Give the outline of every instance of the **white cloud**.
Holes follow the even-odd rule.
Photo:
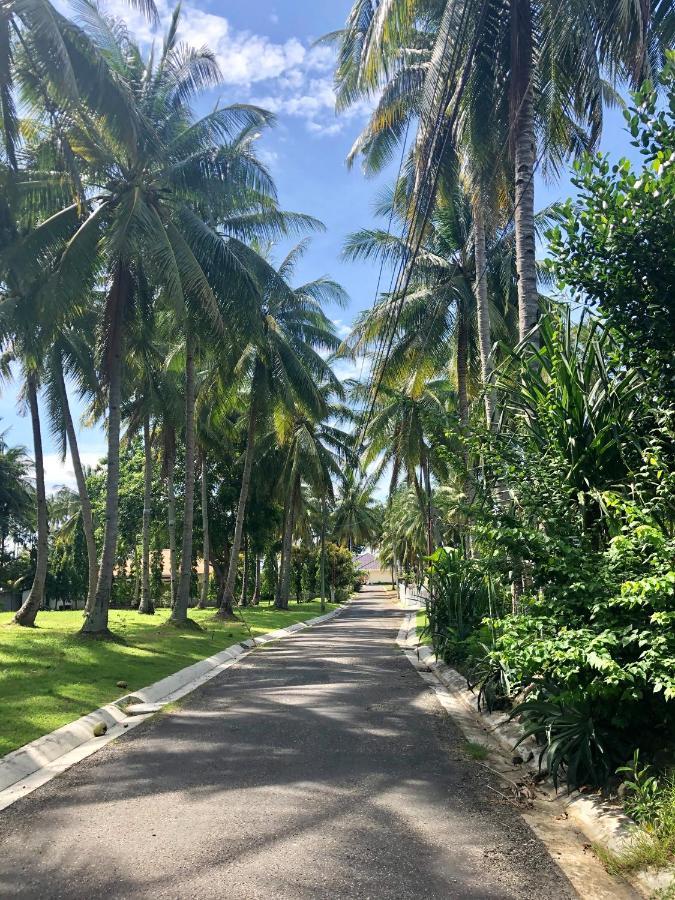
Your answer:
[[[280,43],[265,35],[235,29],[226,17],[207,12],[190,2],[185,2],[183,8],[178,39],[196,47],[208,46],[215,52],[222,72],[224,86],[240,88],[240,98],[257,104],[274,112],[302,120],[310,134],[319,137],[337,135],[353,117],[362,117],[372,108],[370,103],[358,103],[336,119],[332,74],[336,51],[331,46],[314,44],[297,36]],[[159,34],[153,32],[146,20],[137,12],[129,7],[127,0],[104,0],[104,10],[124,20],[131,33],[146,46],[158,41],[170,18],[173,6],[168,0],[157,0],[162,26]],[[271,24],[278,24],[279,17],[274,11],[269,17]]]
[[[45,480],[47,493],[51,493],[61,487],[65,486],[75,490],[77,486],[71,460],[69,454],[63,462],[58,453],[47,453],[44,457]],[[80,450],[81,463],[85,468],[90,467],[94,468],[105,455],[105,448],[100,449]]]
[[[351,333],[352,329],[351,326],[343,322],[340,318],[332,319],[334,325],[336,326],[336,330],[339,337],[343,339],[347,337]]]
[[[267,149],[259,149],[257,151],[257,156],[264,166],[273,171],[277,168],[279,161],[279,153],[275,151]]]
[[[362,381],[370,375],[371,367],[370,361],[361,357],[358,357],[354,360],[346,358],[337,360],[333,363],[333,369],[338,379],[343,382],[350,379],[355,380]]]

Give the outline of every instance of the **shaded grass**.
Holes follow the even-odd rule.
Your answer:
[[[466,741],[463,748],[466,754],[471,758],[475,760],[480,761],[487,759],[489,755],[489,748],[485,745],[479,742],[470,741]]]
[[[129,692],[139,689],[240,641],[320,615],[320,603],[293,604],[288,611],[259,607],[245,609],[243,613],[251,631],[240,621],[222,621],[215,618],[214,609],[190,610],[190,616],[200,627],[196,629],[176,629],[167,625],[168,610],[161,610],[153,617],[143,616],[134,611],[111,610],[109,626],[116,639],[109,641],[84,640],[76,635],[82,623],[82,613],[77,611],[39,612],[35,629],[9,625],[13,613],[0,613],[0,756],[5,754]],[[128,688],[117,687],[117,681],[126,681]],[[336,607],[327,603],[327,611]]]

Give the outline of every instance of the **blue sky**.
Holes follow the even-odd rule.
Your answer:
[[[260,154],[274,175],[283,208],[311,214],[326,223],[326,233],[315,236],[297,275],[303,280],[327,273],[341,282],[351,297],[347,310],[328,310],[344,333],[357,312],[373,303],[378,274],[374,266],[342,263],[339,253],[348,232],[373,223],[372,202],[388,178],[365,179],[358,167],[348,170],[344,160],[368,112],[364,105],[336,118],[332,88],[332,51],[327,47],[313,45],[317,38],[342,26],[350,9],[350,0],[189,0],[183,3],[182,39],[196,46],[207,44],[217,53],[225,82],[209,99],[209,105],[219,97],[225,102],[254,102],[274,111],[279,118],[276,128],[260,140]],[[6,385],[0,399],[0,428],[9,430],[7,441],[31,447],[30,420],[17,414],[15,388]],[[607,114],[602,148],[619,157],[631,151],[618,110],[609,110]],[[46,421],[43,425],[48,487],[74,482],[68,461],[62,466],[55,453]],[[124,18],[130,29],[149,44],[154,38],[146,23],[130,10],[124,0],[101,0],[103,7]],[[85,462],[92,465],[105,449],[102,430],[81,431],[80,441]],[[537,179],[537,205],[541,207],[571,192],[566,178],[551,186]],[[159,8],[164,20],[170,12],[172,4],[159,0]]]

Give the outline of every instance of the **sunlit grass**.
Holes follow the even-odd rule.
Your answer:
[[[240,621],[224,622],[215,618],[213,609],[190,611],[190,617],[201,626],[201,630],[177,630],[167,626],[168,610],[160,610],[152,618],[133,611],[111,610],[109,626],[118,641],[84,640],[76,635],[82,623],[82,612],[40,612],[34,629],[10,625],[12,613],[0,613],[0,756],[131,691],[137,690],[253,635],[258,635],[320,615],[320,602],[298,604],[292,603],[288,612],[260,606],[242,611],[251,631]],[[117,687],[119,681],[126,682],[127,688]]]
[[[417,640],[419,644],[429,646],[433,643],[429,632],[424,630],[428,627],[428,617],[426,611],[421,609],[416,612],[416,618]]]
[[[649,868],[662,869],[675,865],[675,777],[669,776],[660,784],[660,788],[653,800],[653,808],[650,816],[637,827],[624,849],[617,853],[600,846],[594,848],[610,874],[624,874]],[[666,892],[662,893],[662,897],[675,897],[675,882]]]

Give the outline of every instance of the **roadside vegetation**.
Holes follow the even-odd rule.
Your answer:
[[[601,847],[595,848],[610,874],[626,874],[649,867],[658,869],[670,866],[675,858],[675,779],[673,774],[660,778],[650,766],[641,764],[637,750],[631,765],[620,769],[625,775],[623,786],[626,810],[638,825],[627,847],[617,854]],[[675,891],[675,881],[669,889]]]
[[[540,763],[557,785],[618,788],[636,751],[655,777],[653,810],[641,821],[653,829],[658,863],[673,855],[667,823],[675,744],[675,374],[672,349],[675,341],[675,179],[675,66],[672,6],[610,18],[602,4],[556,7],[552,20],[565,21],[564,35],[549,25],[547,4],[485,4],[482,14],[456,21],[452,3],[393,3],[376,7],[357,2],[339,39],[338,100],[343,106],[376,95],[376,109],[350,155],[372,173],[401,156],[399,178],[377,203],[384,227],[356,231],[346,240],[345,256],[379,263],[392,271],[391,286],[358,320],[348,343],[353,353],[368,353],[373,371],[367,384],[354,386],[363,410],[360,424],[366,462],[389,480],[380,551],[400,579],[430,588],[422,639],[467,676],[481,707],[507,709],[541,745]],[[625,145],[633,147],[638,162],[596,154],[609,73],[633,88],[625,110]],[[572,165],[574,197],[537,212],[534,177]],[[649,33],[650,55],[635,37]],[[536,260],[537,240],[547,258]]]
[[[296,602],[343,600],[359,587],[354,551],[376,546],[393,579],[428,584],[425,634],[439,654],[466,674],[481,705],[510,710],[541,745],[541,763],[557,784],[616,788],[623,781],[628,807],[648,785],[654,796],[649,813],[632,808],[669,850],[675,717],[675,10],[670,2],[623,6],[486,0],[480,8],[446,0],[355,1],[345,26],[325,39],[335,50],[337,111],[356,105],[372,113],[357,137],[348,160],[376,175],[399,162],[397,174],[375,204],[381,227],[358,228],[346,237],[343,257],[379,266],[381,291],[341,341],[329,312],[348,302],[343,287],[325,275],[302,283],[297,270],[311,236],[324,226],[309,214],[281,208],[271,175],[257,153],[257,140],[275,121],[268,111],[211,102],[223,76],[210,49],[182,43],[180,7],[152,52],[102,7],[80,0],[74,22],[46,3],[10,3],[0,24],[0,335],[3,377],[14,378],[32,424],[33,448],[0,447],[0,582],[19,607],[1,632],[2,645],[16,648],[17,670],[59,658],[29,697],[30,678],[16,675],[30,709],[31,697],[51,698],[25,718],[16,705],[16,738],[108,697],[109,681],[148,682],[152,676],[238,636],[236,607],[250,607],[257,623],[292,621]],[[625,110],[626,140],[639,162],[596,154],[606,104],[631,90]],[[42,437],[48,427],[72,460],[78,489],[46,496]],[[92,471],[82,465],[73,398],[85,422],[104,423],[107,456]],[[547,209],[537,209],[535,179],[572,167],[573,197]],[[343,383],[336,375],[336,359],[362,361],[362,378]],[[160,19],[151,0],[141,3],[151,24]]]

